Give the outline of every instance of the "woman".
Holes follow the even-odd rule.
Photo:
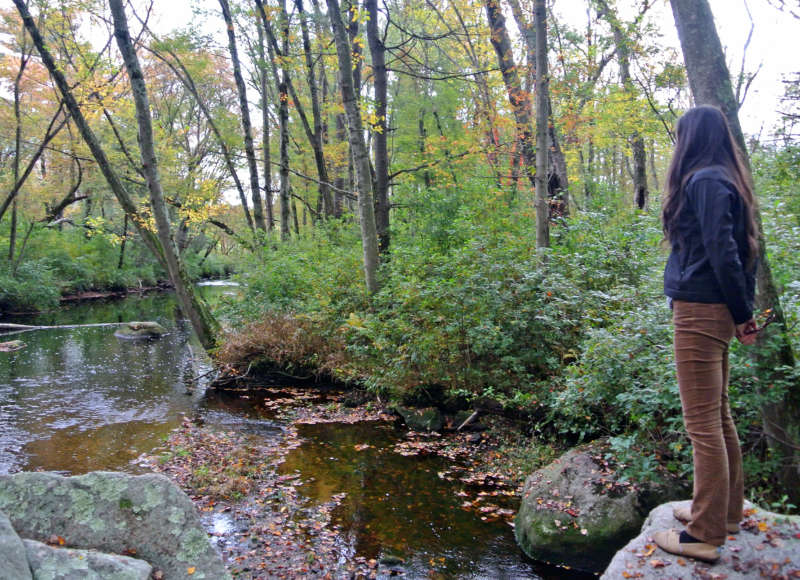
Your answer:
[[[675,509],[676,519],[689,522],[684,531],[671,530],[657,532],[653,539],[665,551],[713,562],[719,558],[719,549],[727,535],[738,531],[743,509],[743,482],[741,453],[735,425],[731,417],[727,391],[729,342],[735,335],[742,344],[754,344],[757,332],[752,313],[758,238],[749,173],[742,161],[723,113],[715,107],[701,106],[687,111],[677,123],[677,140],[668,173],[662,216],[664,234],[672,249],[664,273],[664,288],[673,308],[675,358],[684,424],[693,445],[694,487],[691,509]]]

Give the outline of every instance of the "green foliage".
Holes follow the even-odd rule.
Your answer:
[[[33,310],[50,308],[58,305],[59,294],[55,276],[46,260],[24,262],[12,274],[12,266],[6,262],[0,263],[0,312]]]

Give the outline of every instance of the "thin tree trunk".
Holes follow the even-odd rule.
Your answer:
[[[363,263],[367,290],[370,295],[378,291],[377,271],[379,263],[378,241],[375,221],[369,158],[364,138],[361,117],[355,91],[351,50],[337,0],[327,0],[328,9],[338,56],[341,92],[348,123],[348,136],[354,159],[358,195],[359,217],[362,241]]]
[[[625,36],[622,26],[617,14],[610,8],[606,0],[596,0],[600,13],[610,25],[613,33],[620,71],[620,80],[631,103],[634,98],[634,88],[630,71],[630,50],[629,41]],[[644,140],[639,131],[634,131],[629,137],[629,143],[633,154],[634,164],[632,175],[634,194],[634,201],[639,209],[644,209],[647,204],[649,194],[646,170],[646,156]]]
[[[124,213],[124,218],[123,233],[121,239],[119,258],[117,268],[119,270],[123,269],[124,262],[125,250],[127,241],[128,231],[128,215]]]
[[[196,295],[183,266],[173,240],[167,209],[161,186],[153,137],[148,98],[143,74],[131,40],[124,10],[123,0],[109,0],[114,22],[114,33],[127,70],[135,104],[141,157],[150,195],[151,208],[156,224],[158,238],[171,280],[175,288],[177,299],[182,311],[189,319],[202,345],[207,349],[214,347],[219,329],[216,321],[211,315],[206,306]]]
[[[689,83],[696,104],[709,104],[719,107],[727,117],[731,130],[744,158],[749,163],[746,145],[738,117],[738,108],[724,54],[707,0],[670,0],[674,18],[682,48]],[[760,382],[788,380],[781,368],[794,367],[795,360],[777,288],[772,277],[760,214],[757,207],[755,208],[759,237],[759,266],[757,274],[756,306],[760,309],[772,308],[776,316],[779,337],[771,336],[772,329],[759,333],[757,357],[764,372]],[[800,390],[788,388],[781,401],[764,403],[761,409],[764,430],[771,449],[786,462],[779,474],[782,486],[792,502],[796,504],[800,501]]]
[[[253,215],[256,227],[262,231],[266,231],[266,225],[260,191],[257,165],[254,148],[252,133],[252,126],[250,117],[245,84],[242,75],[235,35],[235,30],[228,0],[219,0],[227,30],[229,50],[231,57],[235,82],[239,99],[241,120],[244,137],[245,151],[250,177],[251,193],[253,204]]]
[[[259,79],[261,95],[262,127],[262,151],[264,182],[264,198],[267,216],[267,225],[268,231],[272,231],[275,225],[273,209],[271,156],[270,147],[270,126],[269,117],[266,58],[266,52],[264,44],[264,30],[260,19],[256,19],[256,24],[258,35],[259,67]]]
[[[374,84],[375,114],[377,118],[373,133],[373,147],[375,170],[375,217],[379,246],[379,250],[382,254],[387,252],[390,244],[390,209],[388,193],[389,187],[389,173],[387,111],[387,72],[385,60],[386,49],[379,35],[378,20],[377,0],[365,0],[365,6],[368,14],[367,29],[368,42],[371,55]]]
[[[536,172],[536,204],[537,248],[550,247],[549,230],[549,215],[547,183],[548,155],[549,157],[548,138],[549,93],[548,87],[549,77],[547,51],[546,5],[545,0],[535,0],[534,7],[534,19],[536,35],[536,107],[537,129]]]
[[[319,93],[312,57],[310,40],[306,17],[303,7],[302,0],[295,0],[299,15],[308,82],[311,99],[313,122],[313,131],[310,137],[319,179],[319,194],[324,206],[324,212],[326,216],[333,215],[333,204],[329,184],[329,178],[323,150],[323,127]]]
[[[29,55],[27,49],[27,36],[23,28],[22,33],[22,43],[19,69],[14,80],[13,91],[14,107],[15,129],[15,152],[13,162],[13,178],[15,185],[19,179],[19,161],[21,154],[21,114],[20,107],[21,93],[20,89],[21,81],[29,59]],[[12,263],[14,259],[17,233],[18,210],[16,196],[13,199],[9,238],[8,262]]]
[[[548,192],[551,216],[555,215],[566,216],[569,212],[569,206],[567,200],[569,184],[568,179],[567,165],[556,130],[555,125],[552,121],[552,103],[548,94],[548,131],[550,154],[550,158],[548,182]],[[513,15],[525,42],[527,50],[528,69],[526,77],[529,93],[531,80],[535,83],[536,73],[536,33],[533,24],[526,19],[522,8],[518,0],[510,0]]]

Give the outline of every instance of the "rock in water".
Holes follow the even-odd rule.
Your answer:
[[[574,449],[551,464],[528,477],[523,488],[520,508],[515,520],[515,534],[517,542],[524,552],[533,559],[592,572],[602,572],[617,550],[637,534],[648,511],[669,493],[668,489],[642,488],[620,480],[616,474],[602,464],[602,451],[590,447]]]
[[[688,505],[688,501],[662,504],[651,511],[639,534],[617,553],[602,576],[600,580],[616,580],[621,578],[686,580],[701,578],[716,578],[730,580],[745,580],[755,578],[800,578],[800,516],[784,516],[754,508],[746,503],[745,518],[741,524],[742,530],[739,534],[728,536],[725,544],[720,551],[720,559],[712,565],[688,558],[669,554],[656,547],[652,540],[653,531],[670,528],[683,529],[683,525],[674,518],[673,510],[676,505]]]
[[[11,352],[19,350],[26,347],[26,343],[20,340],[11,340],[13,341],[0,342],[0,352]]]
[[[219,556],[210,542],[192,502],[178,487],[163,475],[153,474],[134,476],[120,473],[94,472],[82,476],[67,477],[45,472],[24,472],[0,477],[0,510],[7,514],[16,532],[23,538],[45,541],[53,535],[62,536],[67,546],[82,549],[94,549],[110,553],[133,553],[164,573],[167,579],[208,580],[230,579]]]
[[[35,578],[46,578],[50,580],[104,580],[108,579],[121,580],[149,580],[153,567],[145,561],[120,555],[105,554],[89,550],[79,550],[51,547],[43,543],[30,540],[23,540],[28,562]]]
[[[32,578],[23,541],[17,534],[13,528],[8,518],[4,513],[0,512],[0,569],[3,573],[3,578],[12,578],[16,580],[31,580]]]
[[[130,322],[125,325],[120,327],[114,334],[116,337],[126,339],[148,339],[159,338],[167,333],[166,329],[156,322]]]

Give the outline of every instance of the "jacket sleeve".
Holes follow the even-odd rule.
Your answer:
[[[717,179],[698,179],[688,190],[688,199],[695,212],[700,226],[702,241],[709,261],[720,287],[723,296],[736,324],[744,323],[752,318],[752,308],[749,301],[745,270],[739,256],[739,249],[734,236],[734,218],[733,211],[737,193],[733,191],[723,182]]]

